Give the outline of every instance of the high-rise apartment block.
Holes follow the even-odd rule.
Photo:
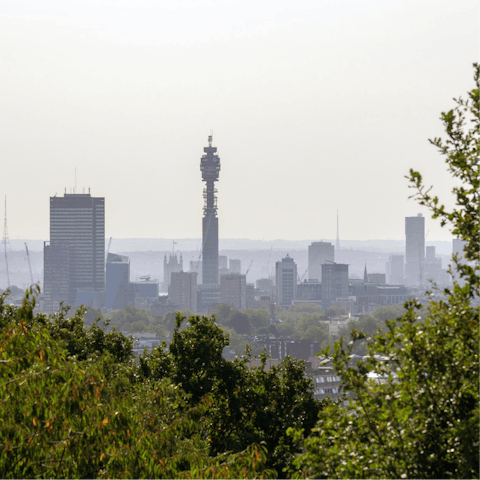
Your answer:
[[[406,246],[406,257],[405,269],[406,283],[409,285],[421,285],[424,283],[423,272],[425,257],[425,218],[419,213],[416,217],[405,217],[405,224]]]
[[[247,298],[246,275],[237,274],[220,275],[220,299],[221,303],[226,303],[241,311],[247,308]]]
[[[321,289],[322,299],[322,307],[326,309],[335,304],[338,299],[347,299],[349,294],[348,273],[348,264],[327,263],[322,265],[322,285]]]
[[[334,262],[334,246],[330,243],[321,241],[319,242],[313,242],[308,248],[308,276],[309,280],[322,281],[322,265],[328,262]]]
[[[277,299],[278,305],[286,306],[291,305],[294,300],[296,300],[297,278],[297,266],[293,259],[287,254],[285,258],[278,262],[276,262],[276,277]]]
[[[178,306],[179,310],[189,310],[196,315],[197,311],[197,272],[173,272],[171,276],[170,298],[171,303]]]
[[[202,247],[203,273],[203,284],[210,285],[218,285],[219,279],[218,223],[217,210],[217,203],[215,183],[219,179],[220,165],[220,159],[217,153],[217,148],[212,146],[212,136],[209,136],[208,140],[209,146],[204,148],[204,154],[201,158],[200,168],[202,175],[202,180],[207,183],[203,193],[204,203],[202,226],[203,248]]]
[[[46,242],[44,246],[44,276],[45,308],[50,311],[58,308],[58,302],[62,300],[68,305],[78,305],[77,298],[80,292],[87,295],[91,300],[91,304],[95,306],[103,306],[105,299],[105,199],[93,197],[89,194],[66,194],[62,197],[50,197],[50,243]]]

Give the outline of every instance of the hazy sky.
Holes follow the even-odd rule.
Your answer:
[[[220,236],[224,238],[286,239],[333,238],[336,232],[336,210],[340,210],[340,236],[344,239],[404,239],[404,217],[424,212],[410,199],[405,176],[411,166],[420,170],[441,196],[447,196],[452,186],[442,158],[426,139],[443,134],[439,114],[453,106],[452,99],[473,88],[473,62],[479,59],[479,0],[210,0],[1,0],[0,5],[0,196],[7,195],[10,238],[49,238],[49,197],[73,187],[76,166],[78,191],[89,186],[93,195],[106,197],[106,237],[200,237],[203,199],[199,162],[211,128],[222,163],[218,185]],[[447,240],[451,235],[428,218],[429,240]]]

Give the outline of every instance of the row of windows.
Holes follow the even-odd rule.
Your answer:
[[[318,376],[314,378],[314,379],[316,383],[333,382],[340,382],[340,380],[341,380],[339,376],[331,375],[333,376]]]
[[[331,387],[333,388],[320,388],[315,390],[315,394],[317,395],[324,394],[335,394],[339,392],[339,388],[335,387]]]

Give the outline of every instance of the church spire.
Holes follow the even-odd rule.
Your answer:
[[[368,277],[366,264],[365,262],[364,277],[364,283],[368,283]]]

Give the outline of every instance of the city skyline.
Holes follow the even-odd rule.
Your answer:
[[[454,15],[449,1],[404,2],[397,4],[375,0],[359,4],[340,2],[245,2],[156,2],[145,0],[135,4],[125,1],[113,7],[105,2],[18,2],[6,1],[0,6],[0,38],[7,47],[0,52],[3,73],[0,85],[5,92],[0,117],[4,134],[3,157],[10,178],[0,189],[9,201],[9,231],[11,238],[48,238],[48,198],[75,186],[75,167],[78,191],[90,187],[92,195],[106,197],[106,238],[184,238],[201,236],[202,185],[198,182],[198,156],[211,129],[224,162],[218,194],[221,198],[219,238],[335,239],[337,209],[340,217],[340,239],[403,239],[402,218],[428,212],[412,201],[405,176],[410,168],[419,169],[441,198],[450,197],[451,185],[439,154],[427,139],[443,134],[439,114],[451,108],[452,98],[471,86],[471,63],[478,58],[478,3],[471,0],[456,2]],[[428,239],[451,240],[450,233],[431,221]],[[162,219],[152,223],[152,212]]]

